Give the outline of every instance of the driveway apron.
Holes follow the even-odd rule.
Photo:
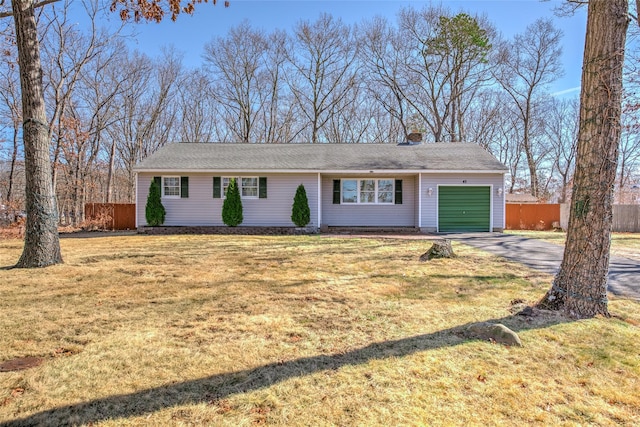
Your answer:
[[[538,270],[555,275],[558,271],[563,257],[564,246],[516,235],[497,233],[465,233],[455,234],[440,234],[439,236],[457,241],[489,252]],[[640,300],[640,265],[638,261],[622,257],[612,256],[610,262],[608,281],[608,291],[617,296]]]

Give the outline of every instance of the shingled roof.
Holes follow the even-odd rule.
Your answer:
[[[135,167],[136,172],[214,172],[335,172],[354,171],[453,172],[505,172],[507,168],[483,148],[473,143],[428,143],[417,145],[371,144],[275,144],[217,143],[175,143],[164,146]]]

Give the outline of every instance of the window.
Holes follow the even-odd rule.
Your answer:
[[[238,186],[242,198],[259,198],[259,181],[258,177],[222,177],[223,197],[226,197],[227,192],[229,184],[231,179],[235,179]],[[265,191],[266,189],[266,181],[265,183]],[[266,196],[262,198],[266,198]]]
[[[242,177],[241,180],[241,196],[245,198],[258,198],[258,177]]]
[[[168,177],[162,177],[162,197],[180,197],[181,179],[177,176],[170,176]]]
[[[376,180],[360,180],[360,198],[359,203],[375,203],[376,197],[375,199],[376,189]]]
[[[347,204],[394,204],[394,179],[345,179],[341,181],[342,185],[342,203]]]
[[[358,180],[342,180],[342,203],[358,203],[357,192],[357,186]]]
[[[394,202],[393,198],[394,188],[394,180],[387,179],[378,180],[377,203],[390,204]]]

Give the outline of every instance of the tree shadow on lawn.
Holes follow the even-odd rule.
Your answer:
[[[410,355],[422,351],[455,346],[473,340],[466,329],[475,322],[463,325],[427,334],[373,344],[343,353],[308,357],[268,364],[252,369],[221,374],[158,387],[127,394],[106,397],[43,411],[23,418],[0,423],[0,427],[43,425],[88,425],[110,419],[125,418],[146,415],[171,407],[204,403],[215,405],[220,400],[236,394],[246,393],[265,388],[292,378],[304,376],[319,372],[339,369],[343,367],[365,364],[370,361]],[[536,311],[532,316],[513,315],[498,319],[491,319],[486,322],[503,324],[516,332],[549,327],[554,325],[571,321],[557,312]]]

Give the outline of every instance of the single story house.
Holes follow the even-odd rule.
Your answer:
[[[304,184],[311,212],[310,227],[317,229],[336,227],[405,227],[429,232],[503,231],[505,222],[505,206],[503,194],[505,166],[483,148],[474,143],[332,144],[172,143],[163,147],[137,165],[136,227],[146,226],[145,207],[150,185],[154,179],[161,183],[162,201],[166,211],[165,226],[224,226],[221,211],[229,180],[236,177],[242,199],[244,220],[241,226],[295,227],[290,218],[293,199],[298,185]]]

